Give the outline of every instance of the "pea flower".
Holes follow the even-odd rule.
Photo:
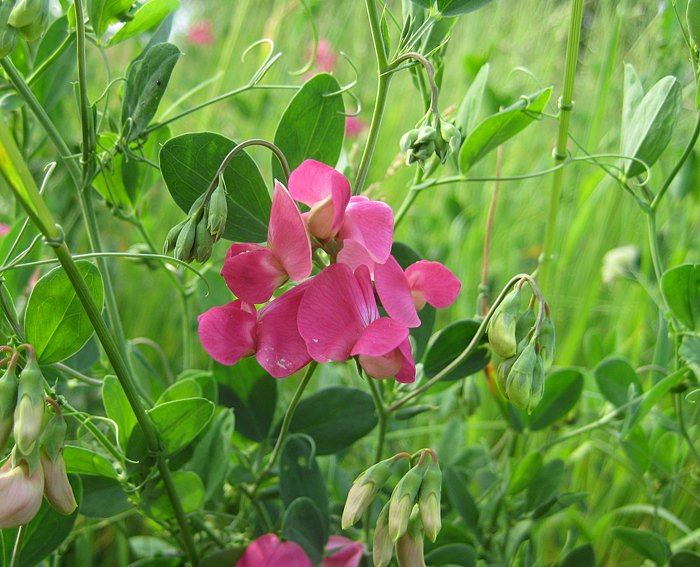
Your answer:
[[[327,554],[321,563],[319,567],[358,567],[364,553],[364,545],[341,536],[331,535],[325,548]]]
[[[297,326],[297,316],[300,303],[308,284],[305,282],[288,291],[258,310],[252,304],[237,300],[225,305],[214,307],[199,316],[199,335],[201,343],[209,355],[223,365],[233,365],[246,356],[254,355],[259,364],[274,377],[279,378],[289,376],[309,363],[311,359],[307,351],[305,342],[300,335]]]
[[[274,534],[265,534],[252,542],[234,567],[277,567],[281,565],[285,565],[297,567],[313,567],[313,564],[299,545],[293,542],[283,542]]]
[[[232,292],[240,299],[249,304],[263,303],[271,297],[274,291],[288,279],[297,282],[307,278],[312,270],[311,248],[304,221],[293,199],[281,183],[275,182],[268,232],[267,247],[252,243],[234,244],[230,247],[222,271],[222,275]]]
[[[40,464],[30,474],[28,462],[22,460],[17,466],[13,466],[13,457],[10,457],[0,469],[0,512],[0,529],[17,527],[31,521],[38,512],[41,505],[44,486],[44,476]]]
[[[298,317],[298,328],[311,357],[319,362],[344,361],[357,355],[361,365],[370,377],[381,378],[395,377],[398,382],[409,383],[415,381],[415,367],[408,338],[408,327],[403,323],[387,317],[380,317],[374,296],[369,270],[366,266],[361,266],[354,272],[345,264],[334,264],[325,269],[311,280],[301,301]]]

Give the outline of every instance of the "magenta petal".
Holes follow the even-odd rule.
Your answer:
[[[341,264],[330,265],[311,279],[300,305],[298,319],[298,330],[305,341],[311,357],[320,362],[347,360],[353,347],[367,325],[365,322],[372,308],[376,309],[376,305],[367,304],[368,299],[357,279],[348,266]]]
[[[330,228],[332,234],[337,233],[343,223],[346,208],[350,199],[351,192],[350,185],[346,177],[332,167],[314,160],[307,160],[291,173],[289,180],[289,187],[290,193],[294,199],[311,207],[330,196],[333,204],[333,216]]]
[[[398,372],[395,377],[396,381],[403,383],[411,383],[415,381],[415,377],[416,371],[409,339],[407,337],[399,346],[399,350],[403,358],[400,370]]]
[[[337,262],[344,264],[349,266],[353,272],[360,266],[364,265],[368,268],[371,275],[373,275],[375,263],[363,245],[356,241],[347,239],[342,242],[343,246],[337,256]]]
[[[383,356],[389,353],[398,347],[408,337],[408,329],[403,323],[387,317],[383,317],[372,322],[363,332],[361,336],[352,349],[351,355]]]
[[[235,567],[279,567],[283,565],[291,567],[313,567],[313,563],[308,558],[301,547],[297,544],[293,542],[283,542],[274,534],[267,534],[257,539],[250,544],[243,555],[236,564]]]
[[[389,316],[411,327],[419,327],[421,322],[418,316],[409,284],[403,270],[393,256],[389,256],[385,263],[375,265],[375,285],[382,305]]]
[[[352,197],[345,213],[345,219],[339,234],[341,240],[355,240],[364,246],[374,261],[382,264],[390,255],[393,237],[393,213],[390,206],[382,202],[369,200],[362,197]]]
[[[262,303],[268,300],[276,289],[287,279],[287,274],[269,249],[262,247],[257,248],[234,255],[228,255],[223,266],[222,275],[231,291],[239,298],[250,304]]]
[[[199,325],[199,337],[202,345],[209,355],[218,362],[225,365],[232,365],[236,363],[242,358],[255,353],[255,330],[256,318],[255,314],[241,308],[240,302],[236,301],[223,306],[214,307],[198,317]]]
[[[272,252],[292,280],[297,281],[305,279],[312,271],[311,247],[304,221],[292,197],[280,183],[276,181],[274,191],[268,231],[268,243]]]
[[[297,323],[299,307],[304,293],[311,281],[309,280],[286,292],[263,307],[259,312],[257,332],[258,340],[256,358],[260,364],[264,368],[275,378],[287,377],[307,365],[311,360],[304,340],[299,333]]]
[[[456,299],[461,288],[461,283],[451,271],[439,262],[422,260],[407,267],[406,276],[419,309],[426,302],[437,308],[444,308],[450,306]]]
[[[352,541],[341,536],[331,535],[326,545],[325,550],[328,554],[323,560],[320,567],[358,567],[362,558],[364,551],[364,547],[362,543]]]

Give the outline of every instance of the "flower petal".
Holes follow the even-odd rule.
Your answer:
[[[351,351],[352,356],[360,354],[371,356],[382,356],[387,354],[397,348],[405,340],[408,335],[408,329],[405,324],[387,317],[382,317],[372,322],[363,332]]]
[[[287,377],[307,365],[311,360],[304,340],[299,333],[297,322],[299,307],[304,294],[312,279],[293,288],[269,303],[260,310],[258,319],[257,334],[258,340],[256,358],[260,365],[264,368],[275,378]]]
[[[240,247],[248,246],[249,250],[236,254],[228,254],[222,270],[222,274],[228,286],[237,297],[250,304],[262,303],[268,300],[276,289],[286,281],[288,275],[270,250],[261,246],[253,245],[238,245]],[[237,245],[233,245],[232,249]]]
[[[268,242],[270,249],[292,281],[301,281],[310,275],[312,267],[311,247],[305,224],[300,212],[291,196],[280,182],[275,181],[268,233]]]
[[[358,567],[362,558],[364,551],[364,545],[341,536],[331,535],[326,545],[325,550],[328,554],[323,560],[320,567]]]
[[[363,245],[375,262],[382,263],[389,257],[393,238],[393,213],[390,206],[383,202],[370,200],[365,197],[352,197],[345,212],[345,219],[339,233],[341,240],[352,239]]]
[[[311,207],[330,196],[332,204],[333,214],[332,219],[325,219],[331,223],[324,231],[331,235],[336,234],[343,223],[346,208],[350,200],[351,192],[350,185],[346,177],[332,167],[314,160],[305,160],[300,166],[291,173],[289,180],[289,191],[294,199]],[[325,239],[329,236],[321,236],[312,231],[317,238]]]
[[[385,263],[375,265],[375,285],[382,305],[389,316],[411,327],[419,327],[421,322],[418,316],[409,284],[403,270],[393,256],[389,256]]]
[[[283,542],[274,534],[265,534],[251,543],[237,563],[235,567],[278,567],[283,565],[291,567],[313,567],[313,563],[308,558],[301,547],[297,544],[293,542]]]
[[[417,309],[422,308],[426,302],[437,308],[444,308],[450,306],[456,299],[461,288],[461,282],[451,271],[439,262],[421,260],[408,267],[405,273],[413,294]]]
[[[342,242],[342,248],[337,256],[337,262],[344,264],[349,266],[353,272],[360,266],[363,265],[369,269],[371,275],[373,275],[375,263],[363,245],[354,240],[347,239]]]
[[[403,383],[411,383],[415,381],[415,376],[416,372],[414,358],[413,360],[411,345],[409,340],[407,337],[398,347],[403,359],[401,367],[395,377],[396,381]]]
[[[312,279],[301,301],[298,318],[298,329],[305,342],[311,357],[320,362],[347,360],[353,347],[367,325],[366,321],[376,309],[373,297],[368,298],[364,289],[348,266],[341,264],[334,264],[325,269]]]
[[[218,362],[225,365],[232,365],[236,363],[242,358],[254,354],[256,350],[255,332],[256,318],[255,314],[243,309],[240,300],[225,305],[212,308],[198,317],[200,342],[209,355]]]

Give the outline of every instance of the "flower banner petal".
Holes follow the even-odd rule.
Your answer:
[[[422,308],[426,302],[437,308],[445,308],[451,305],[456,299],[461,288],[461,282],[451,271],[439,262],[422,260],[408,267],[405,273],[413,294],[418,309]]]
[[[293,542],[283,542],[274,534],[265,534],[251,543],[237,563],[235,567],[278,567],[282,566],[297,567],[313,567],[313,563],[308,558],[301,547],[297,544]]]
[[[255,332],[256,318],[255,314],[241,308],[241,302],[237,301],[221,306],[214,307],[199,316],[199,337],[202,345],[209,355],[218,362],[225,365],[233,365],[241,359],[254,353],[256,349]]]
[[[239,298],[248,303],[255,304],[267,301],[273,293],[288,278],[286,273],[271,251],[263,247],[258,248],[235,255],[227,255],[222,271],[222,275],[231,291]]]
[[[344,222],[339,234],[341,240],[351,239],[357,241],[365,247],[375,262],[382,263],[386,261],[390,254],[393,238],[393,228],[394,222],[392,208],[384,202],[370,200],[365,197],[352,197],[346,210]]]

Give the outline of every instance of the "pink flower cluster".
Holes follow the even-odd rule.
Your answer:
[[[251,543],[235,567],[277,567],[281,566],[294,567],[313,567],[313,564],[301,547],[292,541],[283,542],[274,534],[267,534],[260,537]],[[355,542],[340,536],[331,535],[325,548],[326,555],[319,567],[358,567],[364,552],[364,547],[361,543]]]
[[[421,325],[417,312],[427,304],[440,308],[449,306],[457,297],[461,284],[449,270],[438,262],[420,261],[403,270],[391,254],[393,238],[393,212],[387,204],[360,196],[352,196],[348,180],[336,170],[317,161],[306,160],[290,175],[288,192],[281,183],[275,182],[266,246],[250,243],[231,245],[221,273],[226,283],[238,299],[226,305],[213,308],[199,316],[199,337],[206,351],[221,364],[232,365],[244,357],[254,355],[262,367],[276,378],[289,376],[313,360],[342,362],[356,356],[367,374],[375,378],[394,378],[401,383],[415,380],[415,366],[408,337],[410,328]],[[297,285],[268,302],[275,291],[291,280]],[[331,260],[327,267],[315,253],[323,250]],[[310,209],[302,214],[295,201],[306,205]],[[314,262],[322,269],[311,278]],[[380,315],[377,297],[387,316]],[[254,305],[267,302],[260,310]]]

